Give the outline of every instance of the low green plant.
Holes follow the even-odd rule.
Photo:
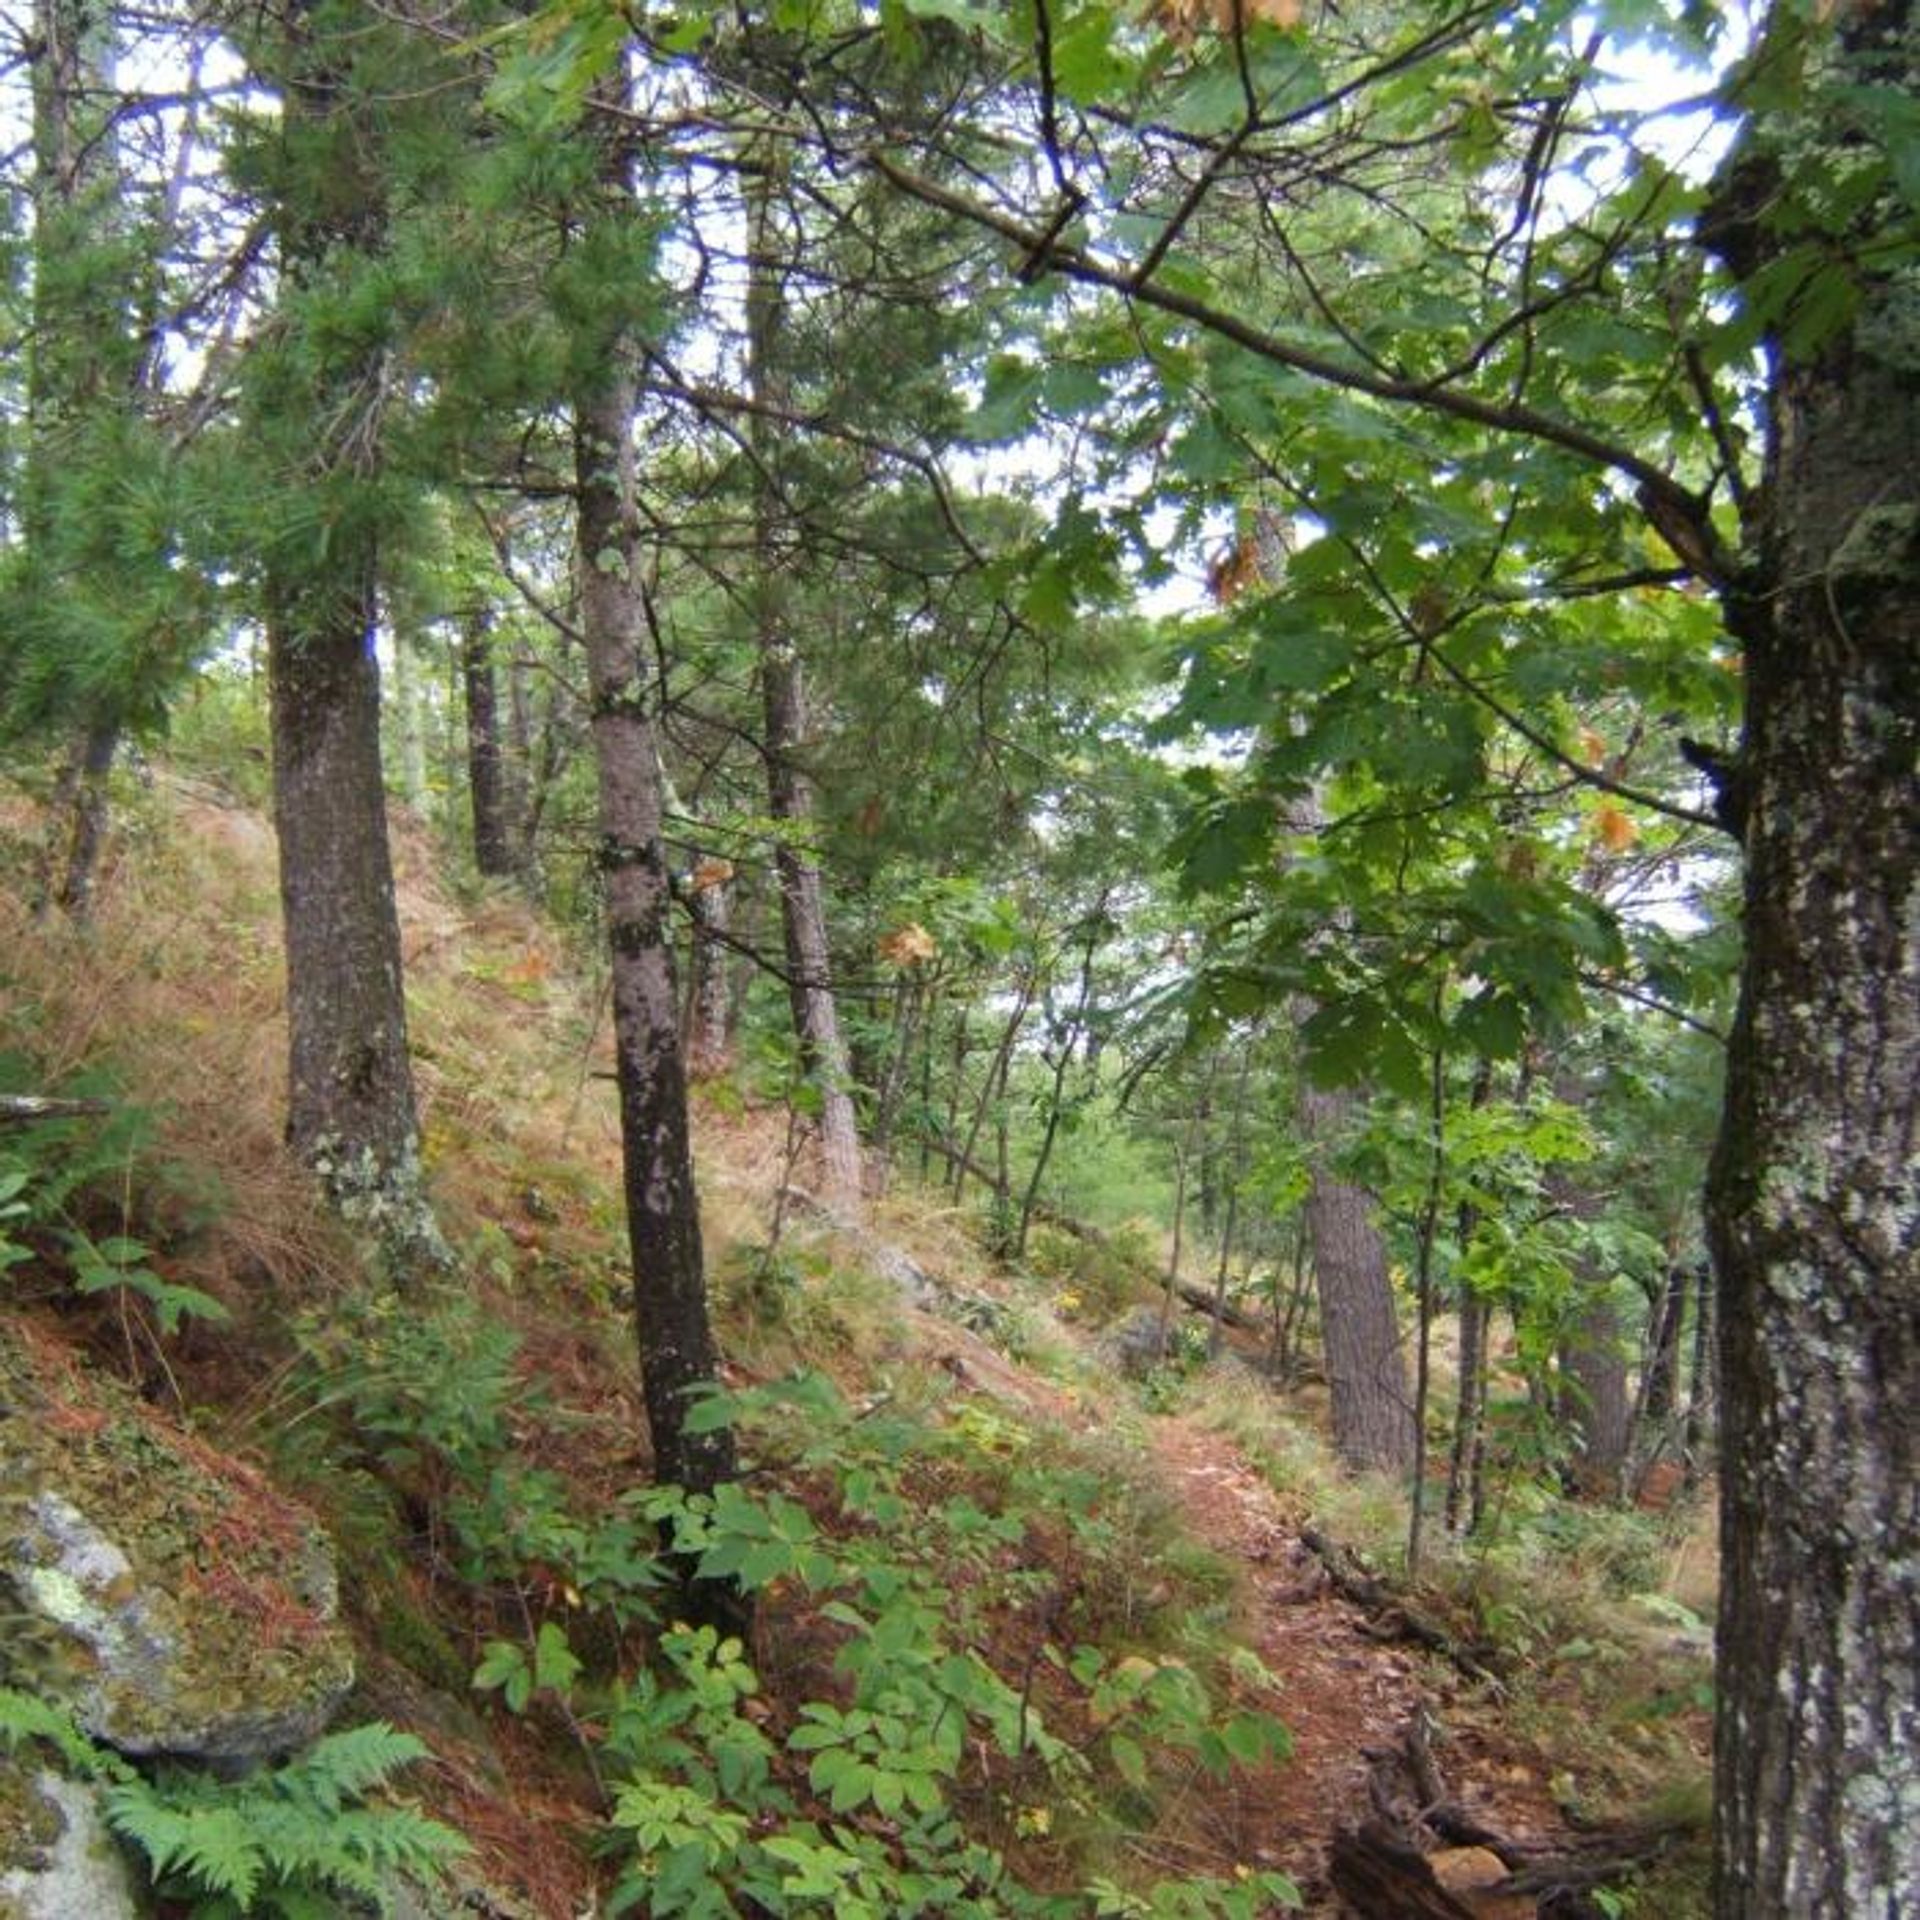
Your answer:
[[[223,1303],[201,1290],[168,1281],[152,1267],[150,1247],[125,1231],[97,1238],[79,1223],[83,1212],[98,1212],[108,1180],[121,1189],[120,1211],[124,1213],[128,1164],[144,1132],[146,1118],[135,1109],[118,1107],[97,1122],[89,1136],[78,1119],[56,1119],[32,1130],[27,1140],[0,1153],[0,1273],[34,1258],[35,1248],[19,1236],[37,1232],[43,1245],[63,1247],[74,1290],[87,1297],[115,1292],[144,1301],[165,1335],[174,1335],[188,1316],[221,1323],[232,1317]]]
[[[535,1565],[564,1588],[571,1603],[619,1628],[653,1617],[653,1596],[665,1585],[652,1520],[629,1503],[608,1511],[581,1512],[559,1474],[525,1463],[516,1424],[552,1412],[545,1391],[518,1366],[519,1338],[509,1326],[473,1314],[464,1296],[426,1307],[379,1295],[303,1321],[297,1329],[312,1407],[340,1416],[343,1445],[370,1450],[380,1473],[419,1496],[441,1528],[455,1572],[473,1585],[516,1584]]]
[[[754,1471],[707,1496],[656,1487],[630,1504],[666,1531],[674,1558],[756,1595],[804,1592],[808,1614],[830,1633],[832,1680],[788,1713],[768,1705],[741,1643],[708,1627],[671,1626],[659,1638],[656,1668],[628,1679],[593,1680],[551,1621],[528,1648],[490,1646],[474,1683],[524,1707],[546,1686],[602,1739],[599,1770],[615,1794],[607,1844],[624,1861],[609,1911],[669,1916],[962,1915],[988,1920],[1089,1914],[1101,1895],[1040,1895],[1022,1886],[992,1834],[1034,1833],[1034,1809],[1051,1798],[1098,1824],[1103,1782],[1116,1780],[1149,1807],[1158,1755],[1176,1754],[1214,1772],[1284,1751],[1284,1734],[1262,1714],[1220,1712],[1192,1668],[1040,1643],[1020,1685],[981,1656],[1010,1610],[1058,1608],[1054,1576],[1031,1562],[1021,1499],[1057,1503],[1017,1425],[972,1407],[946,1431],[898,1415],[886,1402],[851,1408],[827,1381],[812,1376],[706,1399],[694,1413],[695,1425],[735,1424]],[[1277,1875],[1247,1881],[1198,1879],[1132,1913],[1251,1916],[1291,1891]],[[1085,1705],[1095,1730],[1076,1742],[1051,1724],[1034,1684],[1041,1670]],[[1000,1511],[955,1480],[959,1465],[978,1478]],[[797,1492],[767,1485],[766,1469],[778,1463]]]
[[[149,1266],[150,1252],[142,1242],[127,1235],[113,1235],[97,1241],[83,1231],[71,1230],[64,1237],[72,1267],[74,1290],[88,1297],[115,1290],[141,1299],[151,1309],[165,1335],[175,1335],[188,1315],[214,1323],[228,1322],[232,1317],[223,1303],[201,1290],[165,1280]]]
[[[430,1884],[469,1849],[460,1835],[412,1808],[369,1800],[384,1791],[401,1770],[429,1755],[422,1742],[379,1721],[327,1736],[287,1763],[232,1780],[170,1764],[144,1775],[122,1757],[89,1741],[62,1711],[35,1697],[0,1688],[0,1740],[11,1750],[36,1742],[49,1750],[63,1772],[98,1785],[105,1820],[114,1833],[140,1850],[156,1896],[183,1905],[195,1920],[317,1920],[350,1899],[387,1914],[402,1880]]]
[[[9,1228],[27,1221],[30,1213],[30,1206],[21,1196],[26,1192],[30,1177],[28,1170],[10,1159],[0,1159],[0,1273],[31,1258],[32,1250],[10,1237]]]

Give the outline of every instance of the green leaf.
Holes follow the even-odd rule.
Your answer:
[[[572,1651],[566,1633],[556,1622],[546,1621],[538,1628],[533,1666],[535,1685],[565,1696],[582,1670],[582,1663]]]
[[[1130,1786],[1140,1790],[1147,1785],[1148,1770],[1145,1754],[1137,1742],[1124,1734],[1114,1733],[1108,1737],[1108,1752],[1115,1769]]]

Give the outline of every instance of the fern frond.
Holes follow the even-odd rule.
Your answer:
[[[410,1808],[357,1805],[366,1793],[429,1751],[418,1739],[379,1722],[327,1737],[286,1766],[233,1783],[179,1768],[160,1768],[151,1781],[132,1776],[108,1793],[105,1812],[111,1828],[141,1848],[161,1889],[193,1899],[199,1917],[273,1915],[278,1920],[335,1920],[343,1899],[388,1911],[394,1882],[401,1875],[428,1882],[469,1849],[462,1836]]]
[[[170,1805],[150,1783],[130,1780],[111,1789],[106,1798],[106,1817],[113,1830],[136,1844],[147,1857],[151,1877],[159,1884],[178,1874],[212,1895],[230,1898],[243,1913],[249,1909],[269,1863],[243,1811],[235,1805]]]
[[[131,1776],[124,1760],[90,1742],[67,1713],[40,1698],[8,1688],[0,1688],[0,1741],[9,1751],[35,1739],[52,1747],[70,1776],[92,1780],[117,1780]]]
[[[303,1801],[331,1812],[383,1785],[402,1768],[428,1756],[430,1750],[417,1738],[378,1720],[325,1737],[275,1776],[276,1787],[287,1797]]]

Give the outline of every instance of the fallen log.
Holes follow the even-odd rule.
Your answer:
[[[1432,1750],[1427,1719],[1421,1714],[1396,1748],[1376,1752],[1368,1786],[1372,1812],[1361,1825],[1341,1828],[1331,1846],[1329,1872],[1334,1885],[1363,1920],[1567,1920],[1603,1920],[1608,1909],[1593,1895],[1619,1886],[1698,1834],[1684,1821],[1617,1827],[1556,1844],[1504,1835],[1451,1794]],[[1429,1851],[1429,1835],[1447,1844]]]
[[[1376,1819],[1336,1833],[1329,1856],[1329,1878],[1336,1891],[1366,1920],[1477,1920],[1476,1910],[1457,1899],[1442,1886],[1424,1854],[1386,1823]]]
[[[1354,1551],[1308,1525],[1300,1530],[1300,1541],[1320,1559],[1335,1590],[1367,1615],[1376,1638],[1412,1641],[1443,1657],[1466,1677],[1501,1692],[1500,1678],[1478,1655],[1370,1572]]]
[[[114,1110],[111,1102],[97,1098],[64,1097],[0,1094],[0,1127],[22,1126],[71,1118],[107,1114]]]

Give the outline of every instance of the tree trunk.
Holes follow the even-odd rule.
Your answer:
[[[1037,984],[1037,969],[1023,975],[1016,1004],[1005,1023],[958,1158],[954,1164],[953,1195],[956,1202],[961,1199],[967,1174],[974,1169],[974,1155],[980,1134],[997,1101],[1004,1098],[1012,1051],[1031,1004]],[[956,1035],[955,1081],[956,1093],[948,1115],[947,1138],[953,1136],[967,1036],[967,1012],[962,1007]]]
[[[1435,1262],[1446,1175],[1446,1081],[1444,1048],[1436,1043],[1431,1052],[1429,1112],[1430,1140],[1429,1182],[1418,1220],[1415,1283],[1417,1313],[1413,1413],[1413,1441],[1406,1560],[1409,1579],[1420,1577],[1427,1507],[1428,1431],[1432,1375],[1432,1338],[1435,1304]],[[1444,983],[1435,988],[1434,1010],[1437,1028],[1444,1006]]]
[[[396,629],[392,641],[392,674],[388,700],[396,726],[401,795],[408,807],[423,820],[428,816],[430,793],[427,766],[428,745],[421,710],[421,689],[416,676],[416,666],[407,638]]]
[[[524,885],[532,887],[536,873],[535,844],[539,815],[544,805],[544,789],[548,775],[543,771],[538,795],[535,790],[533,735],[533,706],[528,664],[523,648],[515,647],[508,658],[507,674],[506,750],[503,767],[504,804],[512,835],[514,869]]]
[[[875,1106],[870,1143],[878,1180],[883,1183],[891,1167],[893,1145],[916,1048],[920,1046],[922,1029],[931,1006],[937,1003],[938,981],[929,982],[920,964],[909,964],[896,984],[889,1040]]]
[[[1040,1190],[1053,1153],[1064,1112],[1064,1087],[1091,1009],[1095,956],[1106,921],[1106,897],[1104,892],[1085,924],[1085,936],[1075,1009],[1069,1021],[1054,1029],[1050,1036],[1056,1049],[1043,1136],[1023,1198],[1013,1239],[1013,1256],[1023,1259]],[[1004,1087],[1007,1048],[1003,1053],[1001,1072]]]
[[[389,850],[379,746],[380,696],[372,623],[372,555],[356,567],[336,556],[337,577],[358,571],[357,593],[343,577],[317,588],[283,579],[271,584],[267,631],[274,789],[288,984],[290,1142],[347,1217],[374,1226],[393,1252],[441,1256],[420,1186],[417,1125],[407,1040],[401,948]]]
[[[108,778],[122,738],[118,718],[107,715],[88,727],[73,743],[52,799],[44,866],[34,904],[36,918],[55,905],[72,921],[83,922],[89,917],[93,887],[108,823]]]
[[[122,276],[112,270],[112,243],[123,197],[116,134],[105,105],[114,95],[114,11],[99,0],[36,0],[33,27],[33,306],[27,370],[28,454],[22,499],[23,528],[32,558],[39,560],[58,534],[51,492],[56,470],[84,454],[73,444],[102,413],[136,406],[142,381]],[[76,922],[86,920],[108,815],[108,775],[121,739],[118,708],[97,713],[76,728],[53,796],[33,910],[37,919],[54,905]]]
[[[776,867],[782,902],[790,1000],[794,1030],[819,1102],[818,1124],[827,1193],[837,1209],[857,1221],[864,1213],[864,1191],[851,1068],[834,997],[821,874],[808,849],[814,820],[811,785],[803,766],[812,722],[804,662],[792,628],[778,528],[783,506],[777,476],[778,431],[757,413],[749,430],[757,467],[754,495],[757,625],[770,814],[783,828],[776,846]],[[778,171],[770,160],[749,187],[748,384],[755,402],[767,410],[786,405],[786,384],[782,361],[787,292],[779,256],[783,243],[773,205]]]
[[[1458,1394],[1450,1459],[1445,1519],[1449,1533],[1469,1533],[1477,1528],[1482,1513],[1485,1446],[1488,1336],[1491,1317],[1489,1307],[1469,1286],[1462,1290],[1459,1306]]]
[[[1312,1182],[1305,1211],[1312,1244],[1336,1452],[1350,1468],[1405,1473],[1415,1452],[1413,1422],[1385,1244],[1375,1221],[1375,1197],[1337,1174],[1332,1157],[1353,1113],[1352,1091],[1304,1086],[1300,1097],[1302,1126],[1313,1145]]]
[[[481,607],[464,616],[461,637],[461,667],[465,698],[468,779],[476,870],[485,878],[511,878],[516,874],[515,839],[508,807],[508,794],[489,614]]]
[[[1710,1264],[1703,1262],[1694,1271],[1695,1318],[1688,1400],[1682,1440],[1687,1485],[1696,1486],[1704,1471],[1713,1442],[1716,1335],[1716,1284]]]
[[[1686,1267],[1672,1258],[1663,1274],[1650,1308],[1634,1422],[1634,1485],[1636,1493],[1643,1492],[1662,1457],[1671,1451],[1675,1442],[1674,1417],[1678,1394],[1681,1346],[1689,1281]]]
[[[1156,1357],[1163,1359],[1170,1353],[1174,1305],[1181,1286],[1181,1267],[1188,1200],[1189,1174],[1195,1124],[1190,1117],[1188,1127],[1175,1142],[1175,1188],[1170,1248],[1166,1270],[1157,1333]]]
[[[1458,1386],[1446,1498],[1445,1523],[1450,1534],[1470,1533],[1478,1528],[1483,1513],[1487,1386],[1492,1308],[1464,1279],[1460,1280]],[[1494,1072],[1492,1060],[1482,1058],[1475,1069],[1468,1103],[1474,1112],[1482,1110],[1493,1096]],[[1456,1217],[1456,1242],[1463,1256],[1473,1243],[1480,1212],[1470,1199],[1461,1201]]]
[[[703,872],[703,862],[689,896],[692,919],[691,975],[686,1026],[688,1070],[693,1079],[710,1079],[726,1073],[731,1063],[733,1050],[732,1005],[728,975],[731,878],[717,866]]]
[[[669,870],[663,841],[655,714],[643,666],[631,436],[634,390],[629,374],[609,368],[599,385],[581,397],[576,414],[575,463],[582,568],[581,607],[591,691],[623,1161],[641,1369],[657,1477],[693,1491],[708,1492],[735,1473],[728,1431],[689,1432],[686,1421],[689,1394],[718,1378],[719,1358],[709,1319],[674,975]]]
[[[1723,1120],[1710,1175],[1707,1225],[1720,1285],[1723,1582],[1719,1624],[1716,1910],[1723,1920],[1779,1916],[1888,1920],[1920,1913],[1920,1221],[1916,1112],[1920,1049],[1920,385],[1912,264],[1875,265],[1866,245],[1912,218],[1889,181],[1869,198],[1853,232],[1822,236],[1819,275],[1844,278],[1853,303],[1824,339],[1772,340],[1767,484],[1752,513],[1753,566],[1730,598],[1731,623],[1745,651],[1745,950]],[[1826,167],[1838,178],[1880,149],[1858,126],[1873,100],[1920,94],[1920,25],[1908,0],[1839,12],[1838,55],[1811,73],[1808,110],[1791,121],[1792,151],[1768,151],[1781,122],[1758,121],[1724,175],[1708,231],[1743,279],[1798,242],[1774,204],[1804,209],[1789,183]]]
[[[1560,1344],[1561,1390],[1555,1411],[1574,1436],[1572,1450],[1573,1480],[1583,1494],[1600,1500],[1619,1498],[1631,1440],[1632,1414],[1626,1348],[1610,1279],[1591,1274],[1584,1279],[1590,1292]]]
[[[1686,1268],[1675,1260],[1663,1276],[1659,1296],[1651,1312],[1641,1402],[1641,1416],[1649,1428],[1658,1429],[1671,1419],[1676,1401],[1682,1331],[1688,1287]]]
[[[1581,1493],[1595,1499],[1617,1499],[1622,1491],[1632,1432],[1627,1355],[1611,1276],[1585,1263],[1576,1275],[1582,1292],[1559,1344],[1559,1389],[1553,1405],[1558,1420],[1571,1435],[1571,1479]],[[1547,1191],[1566,1215],[1584,1224],[1596,1220],[1605,1208],[1604,1196],[1561,1165],[1547,1175]],[[1583,1107],[1588,1086],[1571,1072],[1562,1072],[1553,1083],[1556,1098],[1571,1109]]]
[[[400,1283],[449,1259],[423,1192],[380,747],[381,706],[375,636],[376,537],[354,491],[376,479],[380,460],[382,375],[357,341],[331,352],[315,341],[302,388],[315,456],[306,476],[316,517],[328,530],[323,557],[316,557],[311,533],[283,538],[268,550],[264,593],[273,758],[273,794],[285,936],[290,1061],[288,1139],[344,1216],[370,1230]],[[310,8],[296,8],[280,42],[283,137],[302,152],[280,206],[280,243],[291,330],[301,328],[297,296],[350,256],[373,253],[383,236],[378,195],[320,186],[318,147],[338,148],[341,174],[368,167],[364,141],[329,46],[311,34]]]

